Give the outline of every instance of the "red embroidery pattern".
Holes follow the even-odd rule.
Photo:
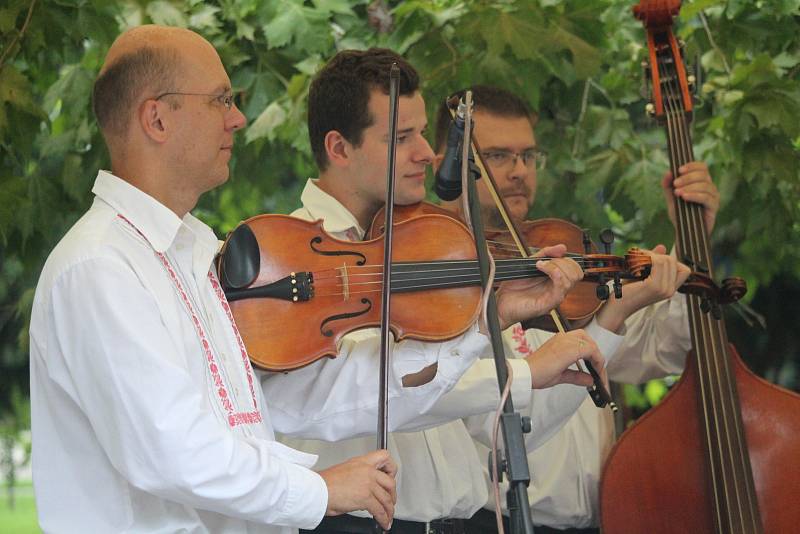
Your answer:
[[[225,297],[211,270],[208,275],[217,296],[226,312],[238,343],[244,362],[254,408],[253,412],[234,412],[234,407],[221,376],[210,344],[207,339],[202,325],[194,311],[193,307],[177,276],[165,255],[154,250],[154,254],[158,257],[177,289],[190,315],[201,344],[214,384],[217,388],[217,395],[222,406],[228,415],[227,419],[229,426],[234,427],[241,424],[256,424],[263,420],[257,404],[253,382],[253,375],[247,354]],[[129,220],[120,214],[117,215],[128,224],[147,242],[147,239]]]
[[[517,344],[515,350],[519,353],[523,355],[527,355],[532,353],[532,349],[527,340],[524,330],[520,324],[515,324],[512,330],[512,337]]]
[[[249,417],[253,417],[257,418],[257,422],[261,422],[261,415],[257,408],[257,404],[252,367],[244,344],[234,320],[229,304],[220,285],[212,271],[209,271],[208,276],[210,282],[229,320],[238,344],[243,364],[245,368],[248,384],[254,406],[257,410],[248,414],[240,414]]]

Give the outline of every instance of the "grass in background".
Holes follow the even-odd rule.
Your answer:
[[[6,488],[3,487],[0,491],[0,533],[5,534],[37,534],[41,533],[37,522],[35,503],[31,485],[22,485],[16,487],[15,494],[15,506],[13,510],[8,507]]]

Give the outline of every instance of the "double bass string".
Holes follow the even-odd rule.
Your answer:
[[[702,325],[703,317],[696,297],[688,296],[690,324],[691,323],[700,380],[700,391],[705,422],[706,446],[710,462],[712,487],[715,495],[715,502],[724,503],[730,498],[726,481],[728,477],[724,459],[719,456],[725,451],[719,417],[723,412],[720,405],[721,399],[717,388],[707,382],[709,378],[714,382],[713,377],[714,360],[708,361],[709,330]],[[666,95],[664,100],[673,176],[678,176],[678,168],[688,161],[684,146],[680,142],[680,134],[677,130],[682,111],[675,111],[674,100],[678,96],[674,87],[667,85],[663,88]],[[675,198],[676,214],[679,232],[678,249],[681,260],[691,258],[695,263],[699,260],[696,235],[692,235],[692,228],[686,224],[690,221],[687,203]],[[717,521],[719,525],[726,524],[722,516],[725,511],[716,505]],[[675,72],[666,72],[662,80],[674,80]]]
[[[715,502],[722,502],[719,485],[720,477],[718,473],[722,467],[714,455],[715,445],[722,445],[714,441],[720,437],[714,433],[712,427],[713,423],[711,419],[716,416],[713,400],[709,404],[710,386],[707,382],[709,371],[706,360],[703,356],[705,352],[702,347],[705,343],[699,321],[699,307],[696,298],[687,295],[687,300],[692,338],[696,348],[695,352],[699,373],[700,394],[702,401],[701,406],[704,420],[703,429],[706,439],[706,452],[709,457],[712,487]],[[673,177],[677,176],[681,159],[678,142],[673,109],[671,103],[671,87],[662,82],[668,79],[673,73],[664,72],[664,63],[660,59],[657,64],[662,84],[662,100],[666,122],[671,169]],[[678,234],[677,245],[679,259],[684,261],[687,256],[686,246],[692,244],[687,232],[685,203],[681,203],[677,197],[675,201]],[[714,506],[718,524],[722,524],[721,510],[718,506]],[[713,414],[709,414],[709,405]]]
[[[752,479],[747,476],[747,457],[736,394],[734,381],[727,356],[724,324],[705,312],[700,319],[705,323],[704,333],[711,338],[713,361],[716,379],[714,384],[721,402],[725,441],[729,455],[728,461],[723,464],[723,472],[732,483],[732,489],[736,502],[733,510],[728,509],[729,516],[737,515],[732,521],[738,522],[743,529],[748,522],[755,527],[754,500],[754,491],[745,491],[753,488]],[[692,249],[713,277],[711,259],[701,206],[693,203],[681,202],[685,207],[692,240]],[[681,148],[685,155],[687,163],[693,159],[686,115],[679,110],[676,114],[678,130],[682,134],[678,138],[683,141]]]
[[[719,470],[722,474],[725,497],[725,511],[730,527],[738,523],[739,528],[746,529],[746,523],[758,530],[758,514],[753,482],[749,467],[749,457],[745,452],[744,438],[734,379],[728,362],[726,337],[723,324],[708,313],[699,309],[698,297],[690,297],[694,331],[699,325],[701,336],[694,337],[702,349],[710,349],[711,361],[703,361],[703,366],[709,366],[706,373],[701,373],[701,394],[705,398],[705,390],[710,389],[712,393],[712,408],[719,454]],[[680,91],[674,73],[667,73],[665,92],[669,95],[665,101],[671,154],[674,161],[673,175],[677,177],[676,168],[693,160],[690,133],[686,115],[680,104]],[[713,276],[710,254],[701,205],[676,199],[677,212],[683,244],[680,248],[688,247],[695,263],[699,262],[708,272],[709,276]],[[712,472],[715,466],[715,450],[711,447],[708,452],[712,457]],[[719,494],[716,476],[712,476],[715,494]],[[721,516],[723,510],[717,510],[719,524],[724,525]],[[708,443],[713,442],[708,434],[712,430],[706,426]],[[735,499],[735,506],[731,501],[731,492]],[[705,387],[706,380],[713,382]],[[698,365],[702,364],[698,355]]]

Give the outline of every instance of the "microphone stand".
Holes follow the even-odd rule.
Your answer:
[[[497,467],[498,473],[505,472],[509,482],[507,501],[511,530],[513,534],[530,534],[534,533],[527,490],[530,480],[530,474],[523,434],[531,431],[530,417],[523,417],[514,410],[512,398],[509,391],[500,420],[505,452]],[[493,352],[501,398],[508,378],[508,374],[501,330],[497,313],[496,299],[492,288],[487,286],[490,272],[488,248],[486,242],[477,190],[476,182],[480,177],[480,171],[474,161],[474,156],[469,150],[471,139],[472,98],[471,91],[467,91],[466,96],[465,134],[463,139],[462,166],[467,166],[467,187],[466,191],[469,207],[469,216],[474,235],[483,291],[488,291],[487,326]],[[464,157],[464,152],[470,155]]]

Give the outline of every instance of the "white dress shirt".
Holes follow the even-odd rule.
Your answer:
[[[299,431],[317,437],[339,439],[375,428],[366,422],[376,417],[375,386],[363,383],[375,364],[365,358],[330,360],[318,366],[318,371],[335,377],[310,395],[304,378],[282,392],[286,405],[302,405],[306,420],[292,421],[285,408],[272,416],[211,266],[219,244],[211,229],[189,214],[182,218],[127,182],[101,170],[93,188],[96,197],[89,211],[75,224],[50,255],[39,280],[34,300],[30,332],[31,400],[33,443],[33,475],[40,525],[45,532],[166,532],[285,533],[318,525],[327,507],[327,488],[321,477],[310,469],[317,457],[291,449],[275,441],[273,427],[283,432]],[[439,367],[452,374],[436,378],[422,390],[401,387],[399,375],[435,362],[440,353],[413,354],[404,362],[401,352],[391,372],[390,395],[398,400],[397,424],[426,409],[474,359],[455,350],[444,355]],[[478,346],[482,337],[475,333],[472,342]],[[291,373],[281,381],[291,383]]]
[[[388,448],[398,464],[396,518],[425,522],[440,518],[466,518],[485,505],[488,497],[479,458],[467,427],[461,419],[419,432],[396,432],[389,435]],[[567,385],[541,390],[531,390],[530,368],[524,360],[510,360],[514,375],[512,393],[516,408],[524,414],[532,414],[534,432],[528,436],[530,447],[536,447],[562,426],[587,395],[585,389]],[[433,405],[427,415],[416,420],[421,424],[433,423],[437,417],[455,418],[473,415],[469,423],[475,435],[484,435],[494,414],[486,414],[499,404],[499,396],[493,359],[482,359],[472,366],[450,392]],[[294,216],[309,220],[323,219],[325,229],[335,237],[352,240],[362,240],[364,232],[353,215],[337,200],[320,189],[313,180],[309,180],[301,196],[303,207],[294,212]],[[320,441],[300,440],[279,436],[283,443],[319,454],[318,469],[335,464],[350,456],[363,454],[375,448],[375,437],[344,440],[332,444]],[[360,331],[347,337],[351,342],[349,356],[372,350],[369,340],[377,338],[377,331]],[[512,346],[514,329],[508,329],[504,334],[507,347]],[[609,333],[608,339],[613,339],[607,347],[612,353],[616,346],[618,336]],[[490,356],[490,349],[484,345],[481,350],[484,357]],[[404,341],[395,346],[401,346],[410,341]],[[460,346],[473,342],[465,341]]]
[[[528,493],[533,523],[562,529],[596,527],[599,523],[598,489],[603,464],[615,440],[614,422],[610,410],[597,408],[590,399],[586,399],[574,415],[548,442],[527,454],[532,478]],[[686,354],[690,347],[690,340],[684,295],[676,294],[671,298],[649,306],[633,314],[625,323],[625,337],[607,367],[609,378],[615,381],[629,383],[640,383],[650,379],[682,372]],[[505,485],[500,499],[505,512]],[[484,473],[488,485],[488,468],[484,462]],[[495,510],[494,501],[490,499],[488,508]]]

